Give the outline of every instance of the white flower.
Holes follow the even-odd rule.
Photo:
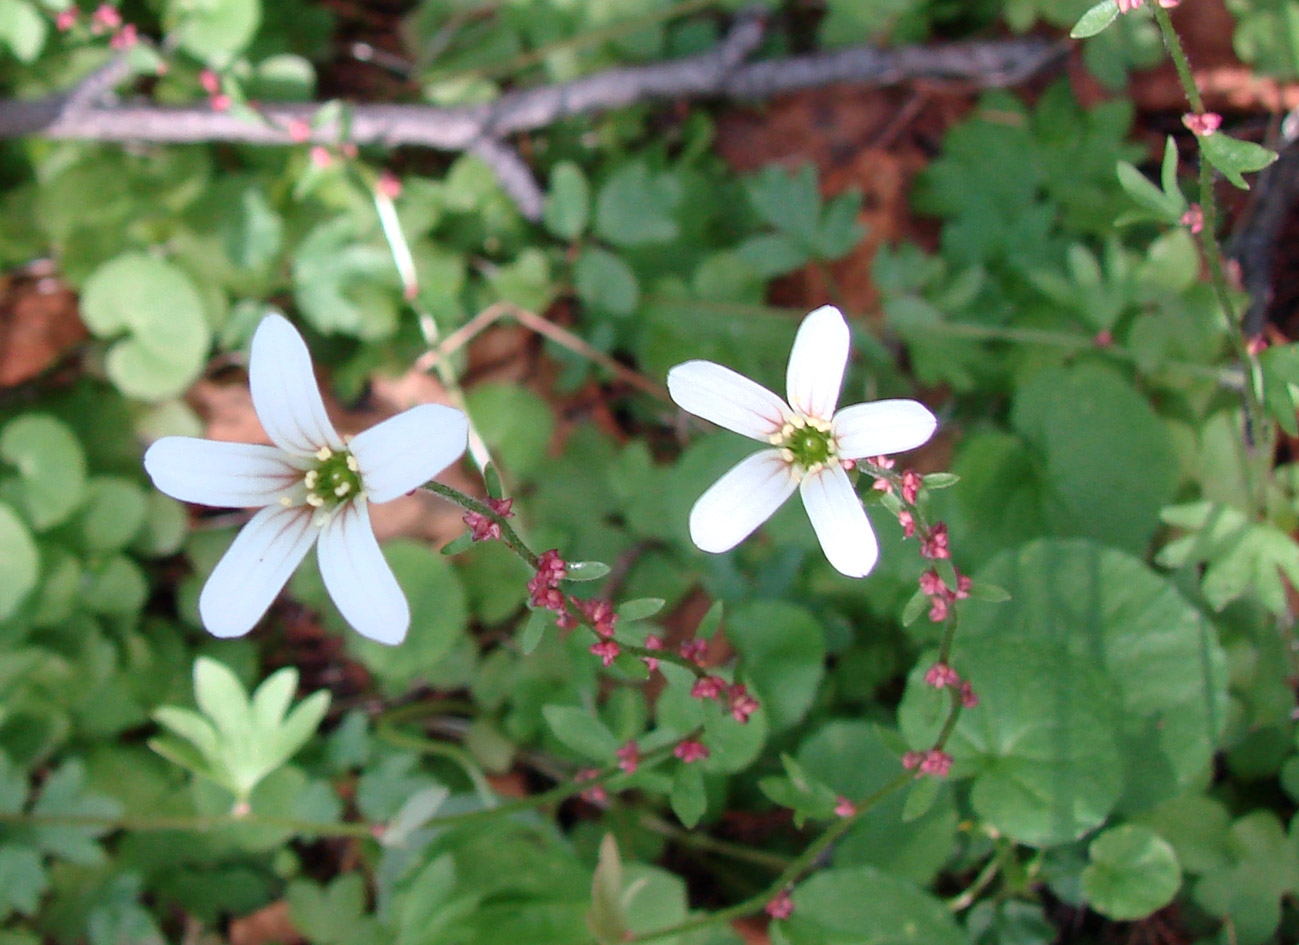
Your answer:
[[[259,508],[212,572],[200,596],[199,609],[204,626],[217,637],[232,637],[247,633],[263,614],[312,545],[318,541],[318,560],[324,583],[343,617],[364,636],[392,646],[404,638],[411,620],[407,600],[381,553],[370,523],[368,502],[387,502],[429,481],[459,457],[466,449],[468,424],[462,412],[440,405],[418,405],[346,441],[327,419],[305,342],[285,318],[271,314],[261,322],[252,341],[249,370],[252,401],[259,419],[274,446],[173,437],[160,438],[147,450],[143,462],[157,489],[178,499],[212,506]]]
[[[797,488],[827,559],[837,570],[851,577],[865,577],[878,559],[878,543],[843,462],[909,450],[926,442],[937,427],[936,417],[920,403],[910,400],[887,400],[835,409],[849,352],[850,336],[847,324],[838,309],[826,305],[810,313],[799,328],[789,360],[787,374],[788,403],[764,387],[719,364],[700,360],[677,365],[668,373],[667,382],[672,399],[685,410],[735,432],[772,445],[737,464],[701,496],[691,511],[689,524],[692,540],[702,550],[717,554],[731,549],[761,525]]]

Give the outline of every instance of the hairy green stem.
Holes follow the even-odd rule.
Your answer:
[[[534,570],[539,567],[540,558],[524,543],[506,517],[501,515],[483,502],[467,495],[452,487],[436,481],[430,481],[424,484],[423,488],[488,519],[500,527],[502,535],[501,541]]]

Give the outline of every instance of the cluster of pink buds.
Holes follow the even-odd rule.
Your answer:
[[[1212,112],[1187,113],[1182,116],[1183,123],[1196,137],[1203,137],[1213,134],[1221,127],[1222,119],[1220,114]]]
[[[968,598],[972,583],[971,579],[965,575],[957,574],[957,585],[954,590],[947,587],[935,569],[931,569],[921,575],[919,581],[920,590],[930,597],[929,618],[934,622],[941,622],[947,618],[951,605],[954,601]]]
[[[530,594],[529,602],[533,607],[547,609],[556,613],[556,625],[564,629],[571,629],[576,626],[576,619],[569,613],[565,596],[557,588],[567,575],[567,566],[555,548],[542,553],[539,557],[536,573],[529,581],[527,586]]]
[[[681,657],[697,664],[701,664],[706,655],[708,643],[705,639],[699,638],[694,638],[682,642],[679,647],[679,652]]]
[[[931,775],[937,777],[946,777],[950,770],[952,763],[952,756],[939,749],[932,749],[925,751],[907,751],[902,758],[902,765],[909,770],[916,770],[919,775]]]
[[[773,919],[781,920],[789,918],[793,911],[793,904],[788,891],[786,890],[779,893],[764,906],[764,911]]]
[[[1201,206],[1193,202],[1181,217],[1179,222],[1183,225],[1188,227],[1192,234],[1197,235],[1203,230],[1204,222],[1204,214]]]
[[[60,32],[66,32],[72,29],[77,21],[79,13],[78,9],[74,6],[70,6],[58,12],[55,18],[55,27]]]
[[[1117,7],[1120,14],[1124,14],[1136,11],[1145,5],[1145,0],[1116,0]],[[1180,5],[1181,0],[1158,0],[1159,6],[1165,9],[1173,9]]]
[[[738,683],[729,686],[721,676],[709,675],[698,678],[691,689],[691,697],[706,700],[715,699],[726,704],[726,710],[737,722],[746,723],[751,715],[760,708],[760,703],[748,691],[745,685]]]
[[[633,774],[637,769],[641,760],[638,747],[635,741],[628,741],[625,745],[616,750],[615,754],[618,759],[618,766],[626,774]]]
[[[891,469],[895,466],[895,461],[889,457],[884,455],[867,458],[867,462],[878,468],[885,469]],[[888,478],[880,477],[875,480],[872,486],[873,489],[889,494],[892,492],[892,483]]]
[[[309,123],[302,119],[293,119],[288,122],[287,127],[287,131],[291,141],[298,143],[304,143],[310,139],[311,135],[311,127]]]
[[[846,797],[838,796],[834,811],[835,815],[842,818],[846,818],[854,816],[857,812],[857,806],[850,800]]]
[[[710,752],[706,745],[697,739],[684,739],[673,748],[673,755],[686,764],[705,759],[709,756]]]
[[[494,540],[500,540],[502,536],[501,526],[498,522],[481,513],[474,511],[469,511],[461,518],[471,530],[473,541]],[[513,498],[497,499],[487,498],[484,503],[500,517],[509,519],[514,516],[511,510]]]
[[[919,491],[923,484],[921,476],[913,470],[905,470],[902,475],[901,491],[903,500],[908,504],[914,506],[918,499]]]
[[[611,604],[605,600],[582,600],[570,599],[573,605],[588,621],[600,639],[589,648],[591,653],[599,657],[607,669],[620,654],[621,648],[613,638],[618,617]]]
[[[966,708],[975,708],[979,703],[978,696],[974,692],[970,683],[962,679],[958,673],[948,665],[942,662],[936,662],[926,673],[924,679],[926,684],[940,690],[948,688],[958,688],[962,704]]]
[[[946,559],[951,557],[949,546],[947,527],[943,522],[936,522],[922,538],[920,551],[922,556],[929,559]]]

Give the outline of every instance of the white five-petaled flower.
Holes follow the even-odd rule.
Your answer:
[[[844,465],[846,461],[910,450],[928,441],[938,423],[928,408],[913,400],[888,400],[836,408],[849,351],[850,333],[842,314],[830,305],[809,313],[798,330],[787,368],[788,402],[753,381],[719,364],[698,359],[672,367],[666,380],[673,400],[686,411],[770,446],[738,463],[700,497],[690,513],[689,526],[692,539],[701,550],[713,553],[729,551],[762,524],[797,488],[829,563],[849,577],[865,577],[878,559],[878,542]]]
[[[201,594],[198,606],[204,626],[217,637],[234,637],[250,631],[314,543],[325,587],[344,618],[364,636],[392,646],[404,639],[411,619],[406,598],[382,555],[369,520],[368,504],[387,502],[427,482],[456,460],[466,449],[468,424],[462,412],[440,405],[418,405],[349,439],[342,438],[329,421],[314,377],[310,355],[301,337],[285,318],[272,314],[261,322],[252,341],[249,370],[252,401],[258,417],[274,446],[174,437],[160,438],[145,453],[144,464],[157,489],[178,499],[211,506],[259,508],[214,569]]]

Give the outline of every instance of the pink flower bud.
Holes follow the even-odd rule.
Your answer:
[[[290,139],[296,143],[303,143],[310,139],[311,133],[310,125],[306,121],[299,119],[294,119],[287,123],[287,129]]]
[[[707,676],[696,680],[689,694],[694,698],[701,699],[711,699],[718,698],[721,694],[726,682],[717,676]]]
[[[117,8],[105,3],[101,3],[92,14],[93,28],[94,32],[102,32],[108,30],[114,30],[120,27],[123,21]]]
[[[60,11],[56,16],[55,21],[56,29],[61,32],[66,32],[74,27],[77,21],[78,15],[78,11],[74,6]]]
[[[604,667],[609,667],[620,654],[621,650],[619,644],[615,641],[611,639],[603,639],[598,642],[590,646],[589,651],[600,658]]]
[[[332,153],[324,146],[318,145],[311,148],[309,154],[312,163],[318,168],[325,169],[331,166],[334,159]]]
[[[793,911],[793,903],[787,891],[782,891],[764,906],[764,910],[772,919],[781,920],[789,918]]]
[[[680,742],[674,747],[673,755],[685,763],[690,763],[708,758],[710,751],[703,743],[696,739],[687,739]]]
[[[402,184],[399,178],[389,171],[384,171],[380,176],[376,185],[379,192],[390,199],[395,199],[402,193]]]
[[[961,681],[959,675],[951,667],[944,663],[940,662],[933,664],[926,673],[924,679],[925,683],[934,688],[941,690],[950,686],[959,686]]]
[[[1197,113],[1187,113],[1183,115],[1183,123],[1190,131],[1198,137],[1206,136],[1214,133],[1221,127],[1222,119],[1220,114],[1211,112]]]
[[[839,796],[834,811],[835,815],[843,818],[853,817],[857,812],[856,805],[844,796]]]
[[[1179,220],[1181,224],[1188,227],[1192,234],[1198,234],[1203,231],[1204,221],[1204,216],[1202,208],[1199,204],[1193,203],[1184,213]]]
[[[619,768],[628,775],[636,771],[640,762],[640,757],[638,747],[635,741],[629,741],[614,753],[619,760]]]

